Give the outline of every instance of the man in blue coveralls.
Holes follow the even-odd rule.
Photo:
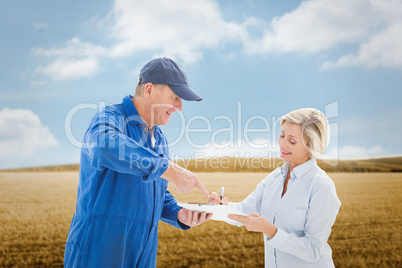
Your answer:
[[[209,194],[203,185],[193,173],[169,161],[169,154],[167,140],[158,125],[166,125],[173,113],[182,110],[182,99],[189,101],[199,101],[203,99],[188,85],[186,74],[178,64],[167,58],[157,58],[146,64],[140,71],[139,80],[134,97],[126,96],[120,104],[107,106],[95,114],[85,134],[82,146],[76,209],[70,228],[65,250],[64,267],[156,267],[158,234],[157,234],[159,219],[181,229],[188,229],[209,219],[212,215],[184,209],[178,206],[174,198],[167,189],[168,181],[172,184],[177,192],[189,192],[196,186],[207,199]]]

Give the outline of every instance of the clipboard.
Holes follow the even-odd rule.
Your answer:
[[[177,205],[190,210],[202,212],[212,213],[213,215],[211,219],[213,220],[222,221],[232,224],[237,225],[240,223],[239,222],[232,220],[227,217],[227,215],[232,214],[238,215],[247,216],[247,215],[235,209],[225,205],[216,204],[208,203],[184,203],[178,202]]]

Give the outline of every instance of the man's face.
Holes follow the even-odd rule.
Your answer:
[[[166,125],[169,120],[171,115],[178,110],[178,111],[182,111],[182,103],[180,98],[166,85],[162,85],[158,87],[154,87],[154,91],[151,100],[151,118],[153,125]]]

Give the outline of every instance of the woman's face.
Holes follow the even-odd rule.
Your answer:
[[[289,163],[293,168],[305,162],[309,159],[309,154],[307,150],[307,146],[302,136],[302,131],[301,126],[297,124],[293,124],[286,121],[282,126],[281,133],[279,137],[278,142],[280,149],[281,158],[285,161],[289,162]]]

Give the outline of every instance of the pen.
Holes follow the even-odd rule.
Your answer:
[[[221,188],[220,197],[221,201],[223,199],[224,191],[224,187],[222,186]]]

